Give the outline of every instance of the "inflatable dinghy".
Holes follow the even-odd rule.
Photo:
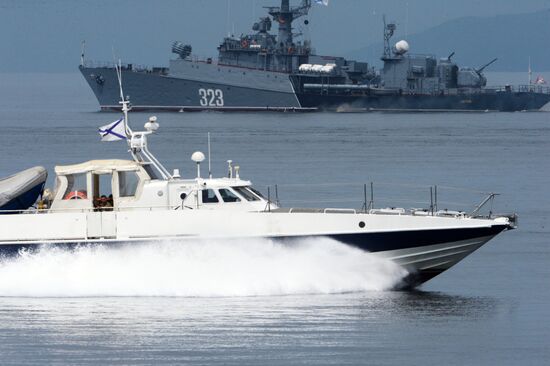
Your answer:
[[[43,190],[47,177],[47,170],[43,167],[37,166],[15,174],[6,178],[0,180],[0,214],[7,213],[12,213],[7,211],[25,210],[29,208],[36,202]]]

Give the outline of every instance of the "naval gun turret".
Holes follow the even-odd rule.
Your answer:
[[[175,41],[172,46],[172,53],[179,55],[180,59],[185,59],[191,55],[192,51],[192,46],[190,45],[185,45],[181,42],[179,41]]]
[[[461,68],[458,73],[457,83],[459,88],[481,88],[486,86],[487,80],[483,73],[484,70],[498,60],[497,57],[481,67],[477,69],[471,68]]]

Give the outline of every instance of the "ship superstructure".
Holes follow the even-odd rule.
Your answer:
[[[324,75],[319,79],[318,73],[310,72],[310,67],[302,67],[303,72],[295,76],[295,87],[302,106],[333,110],[370,111],[505,111],[538,110],[550,101],[550,88],[539,85],[487,87],[487,80],[483,71],[498,60],[496,58],[478,68],[461,67],[452,60],[454,51],[447,57],[439,59],[434,55],[409,53],[410,45],[406,40],[400,40],[392,47],[391,40],[397,28],[396,23],[387,23],[384,16],[384,47],[382,57],[383,66],[376,77],[369,76],[351,80],[343,80],[337,75]]]

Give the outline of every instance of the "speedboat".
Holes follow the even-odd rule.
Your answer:
[[[377,209],[366,204],[361,210],[327,208],[317,209],[283,208],[273,201],[269,193],[266,197],[252,186],[251,182],[240,177],[240,169],[229,161],[227,177],[201,176],[201,164],[206,158],[202,152],[192,153],[192,159],[196,164],[196,177],[182,178],[177,168],[170,173],[149,150],[148,139],[159,127],[155,117],[151,117],[142,131],[133,132],[128,123],[129,103],[122,100],[124,131],[132,158],[127,160],[95,160],[73,165],[55,167],[55,188],[42,190],[45,178],[41,168],[29,175],[27,186],[36,194],[28,196],[28,188],[21,195],[37,199],[33,206],[1,211],[0,220],[0,251],[5,254],[16,255],[22,251],[45,246],[113,245],[120,244],[131,245],[168,239],[181,241],[214,238],[240,239],[267,238],[290,245],[302,238],[329,237],[345,245],[356,247],[400,264],[410,272],[409,283],[416,285],[424,282],[448,269],[500,233],[516,227],[516,215],[479,215],[477,210],[472,213],[430,210]],[[37,185],[41,191],[36,195]]]

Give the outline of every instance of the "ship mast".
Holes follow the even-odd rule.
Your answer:
[[[131,108],[129,100],[124,96],[122,84],[122,65],[119,58],[118,64],[115,64],[119,87],[120,97],[121,99],[119,103],[122,107],[124,128],[128,145],[130,149],[129,151],[136,162],[150,164],[157,170],[163,179],[170,179],[172,177],[168,171],[153,154],[149,151],[148,146],[147,136],[153,134],[159,127],[156,116],[151,116],[145,126],[146,131],[142,131],[134,132],[131,128],[129,122],[129,112]]]
[[[390,41],[396,29],[397,28],[395,23],[387,23],[386,21],[386,17],[387,16],[383,15],[384,35],[384,50],[382,60],[388,60],[392,58],[392,52],[390,44]]]
[[[311,7],[311,0],[302,0],[301,6],[293,7],[290,6],[290,0],[281,0],[281,7],[267,7],[269,13],[279,24],[278,44],[282,48],[290,47],[293,43],[292,22],[297,19],[308,14],[309,10]]]

